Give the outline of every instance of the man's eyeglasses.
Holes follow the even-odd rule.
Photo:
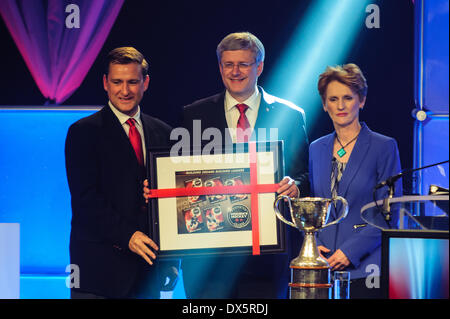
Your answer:
[[[244,71],[249,69],[250,67],[256,63],[256,61],[252,63],[246,62],[241,62],[234,64],[236,63],[229,62],[223,63],[222,66],[225,70],[232,70],[237,66],[239,69]]]

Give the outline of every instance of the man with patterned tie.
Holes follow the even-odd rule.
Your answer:
[[[200,123],[202,130],[212,127],[221,130],[223,138],[222,143],[233,142],[246,142],[250,140],[269,140],[258,135],[261,131],[269,138],[271,129],[277,129],[277,139],[284,141],[285,166],[287,174],[295,179],[295,184],[290,177],[283,178],[278,193],[294,197],[299,195],[308,196],[309,186],[307,174],[307,153],[308,143],[304,110],[290,102],[266,93],[263,88],[257,85],[257,81],[263,70],[265,53],[263,45],[257,37],[247,31],[227,35],[219,44],[216,50],[221,77],[226,90],[211,97],[202,99],[184,107],[183,116],[183,125],[193,136],[194,126]],[[187,298],[283,298],[287,296],[289,276],[289,261],[298,254],[301,241],[298,231],[290,232],[288,244],[289,253],[281,255],[241,257],[219,257],[185,258],[182,262],[183,276]]]
[[[176,264],[162,264],[156,257],[158,247],[152,239],[146,207],[141,194],[142,182],[145,178],[146,153],[151,148],[165,147],[169,146],[170,127],[161,121],[142,113],[139,104],[149,84],[148,65],[142,54],[132,47],[123,47],[112,50],[108,55],[103,84],[109,99],[108,105],[92,115],[82,119],[71,125],[67,134],[65,151],[67,176],[71,194],[72,212],[72,225],[70,241],[70,254],[71,264],[76,264],[80,270],[79,286],[71,289],[71,298],[158,298],[162,285],[162,274],[167,274],[172,270],[172,280],[177,270],[173,268]]]

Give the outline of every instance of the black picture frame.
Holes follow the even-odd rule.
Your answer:
[[[205,204],[196,206],[189,197],[153,198],[149,200],[148,209],[152,239],[159,245],[159,258],[179,258],[185,256],[194,256],[216,254],[252,254],[251,231],[247,225],[243,228],[230,228],[229,209],[224,209],[224,205],[228,207],[233,204],[232,197],[237,195],[228,194],[226,199],[219,198],[221,207],[223,229],[215,230],[209,225],[216,225],[221,223],[205,223],[207,215],[216,202],[210,200],[212,196],[205,196],[201,200]],[[203,154],[201,149],[190,149],[182,155],[171,156],[171,149],[149,150],[148,155],[148,175],[151,189],[164,189],[177,187],[189,173],[196,178],[200,178],[203,184],[209,178],[219,174],[219,178],[228,177],[235,178],[236,171],[248,175],[242,177],[242,182],[248,181],[250,152],[248,143],[225,145],[219,152],[216,147],[214,154]],[[260,250],[261,254],[285,252],[285,226],[276,217],[273,208],[273,203],[276,198],[276,193],[259,193],[258,198],[259,214]],[[283,141],[272,141],[270,142],[256,142],[258,184],[275,184],[281,181],[284,175]],[[187,210],[194,206],[200,208],[203,221],[202,229],[197,231],[188,230],[189,221],[185,223],[186,229],[182,229],[182,223],[183,211],[185,222],[187,213],[181,207],[187,203]],[[239,205],[249,208],[251,217],[251,208],[248,204],[250,200],[250,194],[242,197]],[[222,162],[216,161],[222,157]],[[176,221],[177,227],[173,226]]]

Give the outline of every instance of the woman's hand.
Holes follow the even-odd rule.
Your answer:
[[[320,255],[323,258],[329,263],[331,269],[334,270],[341,270],[345,268],[350,265],[350,261],[344,253],[339,249],[328,258],[327,258],[322,254],[326,254],[330,252],[330,249],[329,249],[324,246],[320,245],[318,247]]]
[[[341,270],[345,268],[350,265],[350,262],[346,255],[341,251],[343,250],[338,249],[334,254],[327,259],[328,263],[329,263],[332,270]]]

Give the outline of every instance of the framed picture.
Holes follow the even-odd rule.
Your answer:
[[[212,153],[205,154],[198,150],[190,150],[181,155],[171,156],[171,150],[150,151],[149,156],[149,173],[152,198],[149,205],[152,234],[160,249],[160,257],[175,257],[187,255],[219,254],[255,254],[255,248],[258,253],[272,253],[285,251],[284,228],[276,217],[273,208],[279,181],[284,177],[283,148],[282,140],[276,142],[257,142],[241,144],[235,144]]]

